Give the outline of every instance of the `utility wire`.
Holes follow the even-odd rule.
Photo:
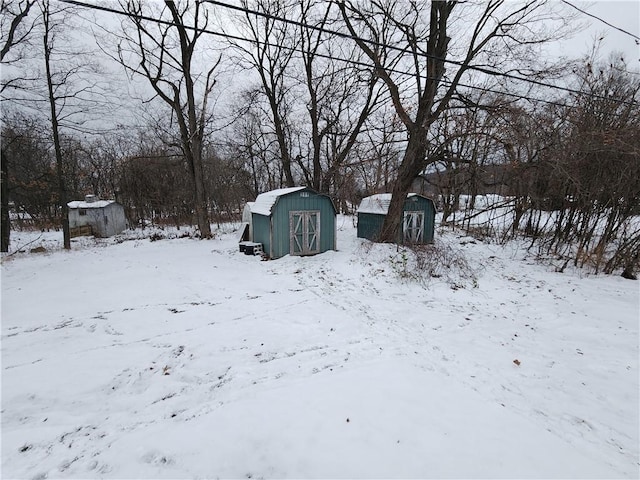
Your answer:
[[[566,0],[560,0],[564,3],[568,5],[576,10],[605,24],[612,28],[613,28],[632,37],[636,39],[636,45],[640,41],[640,37],[623,29],[612,24],[599,17],[588,12],[580,8]]]
[[[408,48],[403,48],[368,39],[364,39],[347,33],[312,25],[299,21],[281,17],[264,12],[234,5],[228,4],[218,0],[203,0],[204,2],[232,10],[238,11],[248,14],[259,16],[267,19],[279,21],[288,24],[318,31],[342,38],[354,40],[359,40],[372,45],[386,48],[403,53],[409,53]],[[576,94],[584,94],[584,92],[566,87],[562,87],[537,80],[497,71],[484,67],[469,65],[464,65],[464,62],[443,58],[423,52],[414,52],[419,56],[458,66],[465,66],[466,69],[480,72],[492,76],[497,76],[564,91]],[[607,97],[601,96],[600,99],[608,99]]]
[[[566,87],[564,87],[506,73],[499,72],[484,68],[472,66],[468,69],[479,71],[494,76],[500,76],[557,90],[604,100],[611,101],[613,98]],[[266,18],[320,31],[348,39],[356,39],[357,37],[340,32],[319,27],[257,11],[223,3],[216,0],[204,0],[205,2],[243,12],[260,16]],[[103,6],[90,4],[77,0],[59,0],[64,3],[136,19],[148,21],[167,26],[176,26],[175,22]],[[203,33],[232,40],[280,48],[291,51],[299,51],[294,47],[284,46],[212,30],[183,25],[188,30],[196,30]],[[458,83],[459,86],[491,93],[509,96],[534,102],[539,102],[564,107],[570,107],[568,105],[550,100],[545,100],[518,94],[485,88],[477,86]],[[374,68],[372,64],[352,59],[346,59],[316,52],[315,56],[321,58],[348,63],[370,69]],[[369,40],[363,41],[396,50],[406,53],[406,49],[392,46]],[[459,65],[463,63],[452,60],[442,59],[425,53],[418,54],[428,58],[436,58],[447,63]],[[413,77],[416,74],[393,68],[386,68],[390,72]],[[637,103],[613,99],[623,105],[633,105]],[[442,80],[443,84],[451,84],[445,80]]]

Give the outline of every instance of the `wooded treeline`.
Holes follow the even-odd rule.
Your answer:
[[[211,34],[218,7],[199,1],[147,3],[120,1],[120,25],[102,29],[96,39],[100,54],[120,66],[121,77],[147,85],[147,91],[132,99],[143,114],[119,128],[86,128],[87,118],[59,118],[61,168],[58,172],[49,112],[39,106],[38,96],[22,92],[39,81],[17,67],[2,77],[3,97],[12,103],[2,111],[3,216],[8,207],[27,214],[40,228],[60,225],[61,181],[68,201],[92,194],[122,202],[132,225],[165,224],[196,224],[205,237],[206,224],[238,219],[244,203],[263,191],[304,184],[331,196],[341,211],[351,214],[363,196],[387,191],[400,198],[407,190],[421,190],[435,198],[443,213],[443,221],[503,240],[526,235],[538,250],[604,272],[636,269],[640,260],[640,78],[616,53],[601,59],[596,53],[555,66],[535,60],[540,47],[563,34],[571,20],[537,0],[516,5],[497,0],[469,6],[455,2],[335,2],[304,0],[248,1],[229,13],[231,20]],[[15,59],[38,61],[33,36],[42,35],[34,0],[3,1],[3,51],[12,52],[2,62],[15,67]],[[110,96],[89,80],[89,73],[74,69],[56,85],[64,85],[66,94],[48,99],[66,107],[69,98],[88,116],[91,108],[82,109],[86,91],[94,93],[115,109],[125,88]],[[55,37],[60,54],[51,48],[53,67],[65,73],[65,42]],[[79,21],[78,7],[57,3],[53,15],[69,15]],[[223,109],[211,100],[218,88],[230,93]],[[31,7],[10,39],[8,19],[15,18]],[[477,195],[496,194],[495,205],[476,204]],[[491,224],[478,225],[479,210],[490,210]],[[452,27],[466,18],[471,28],[463,30]],[[399,226],[389,222],[387,241]],[[563,84],[564,89],[550,89],[545,83]]]

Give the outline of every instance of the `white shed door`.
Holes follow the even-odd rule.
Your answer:
[[[290,214],[290,255],[307,255],[319,253],[320,249],[319,245],[320,237],[320,211],[292,211]]]
[[[420,211],[404,211],[403,232],[403,239],[405,243],[422,243],[424,238],[424,212]]]

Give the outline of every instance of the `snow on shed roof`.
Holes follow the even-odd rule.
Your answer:
[[[294,192],[305,189],[307,187],[291,187],[287,188],[283,188],[274,190],[260,194],[253,203],[249,207],[252,213],[268,216],[271,214],[271,210],[279,197]]]
[[[69,208],[80,208],[84,209],[99,208],[103,208],[115,202],[115,200],[97,200],[92,202],[80,201],[72,201],[67,203]]]
[[[363,198],[357,210],[357,213],[377,214],[386,215],[390,205],[392,194],[390,193],[382,193]],[[415,193],[410,193],[406,196],[408,198],[418,195]]]

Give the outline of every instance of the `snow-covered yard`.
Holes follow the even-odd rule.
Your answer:
[[[27,248],[43,243],[48,252],[15,254],[2,263],[2,478],[479,478],[637,478],[639,474],[639,283],[614,276],[588,276],[581,272],[556,273],[552,267],[538,264],[515,242],[503,248],[449,232],[435,232],[441,243],[463,253],[478,279],[459,288],[444,276],[425,284],[402,277],[395,247],[357,240],[351,217],[339,217],[338,251],[305,258],[288,257],[268,262],[238,253],[236,235],[227,225],[215,240],[173,239],[77,240],[71,252],[60,251],[61,234],[48,234]],[[16,232],[11,239],[16,246],[30,241],[35,234]]]

